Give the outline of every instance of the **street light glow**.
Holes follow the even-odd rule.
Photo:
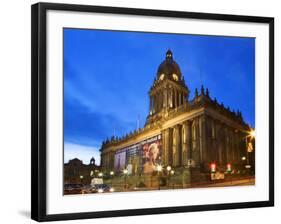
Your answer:
[[[157,165],[157,171],[160,172],[162,171],[162,166],[161,165]]]
[[[103,173],[101,172],[97,175],[100,177],[104,176],[103,175]]]
[[[166,170],[167,168],[167,171],[171,171],[171,166],[167,166]]]
[[[246,157],[244,156],[241,158],[244,162],[246,159]]]
[[[253,128],[250,132],[250,136],[253,138],[255,138],[256,134],[254,129]]]
[[[83,176],[81,174],[80,179],[83,179]]]
[[[110,171],[110,175],[113,176],[114,175],[114,171]]]
[[[126,170],[125,168],[123,171],[124,174],[127,174],[128,172],[127,168]]]
[[[176,172],[174,170],[171,170],[171,175],[172,175]]]

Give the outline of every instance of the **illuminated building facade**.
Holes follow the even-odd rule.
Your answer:
[[[165,60],[160,65],[157,72],[156,77],[149,91],[150,104],[145,126],[126,135],[121,137],[114,136],[103,142],[101,149],[101,164],[102,170],[107,171],[113,170],[118,173],[125,169],[129,170],[130,174],[135,175],[139,175],[153,172],[159,164],[163,167],[170,166],[175,170],[183,168],[192,170],[201,173],[210,173],[210,163],[215,163],[218,169],[225,170],[228,164],[231,164],[232,169],[239,169],[245,165],[242,158],[246,158],[246,137],[250,131],[250,127],[243,120],[241,112],[235,112],[217,102],[216,98],[211,98],[208,89],[202,86],[200,90],[195,89],[195,95],[193,99],[189,99],[189,95],[190,91],[181,72],[180,68],[174,59],[172,52],[168,49]]]

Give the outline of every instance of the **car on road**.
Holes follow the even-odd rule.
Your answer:
[[[72,194],[82,194],[84,189],[84,185],[82,184],[65,184],[64,187],[64,193],[65,195]]]
[[[113,192],[114,190],[114,188],[109,186],[106,184],[97,184],[91,187],[93,188],[91,189],[92,193],[100,193],[109,192]]]

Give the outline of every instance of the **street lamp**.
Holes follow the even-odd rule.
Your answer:
[[[80,177],[81,184],[83,184],[83,178],[84,178],[81,174]]]
[[[124,178],[124,189],[126,189],[127,185],[127,178],[128,170],[126,169],[123,170]]]
[[[255,138],[256,134],[254,129],[253,128],[250,132],[250,136],[253,138]]]
[[[157,165],[157,171],[160,172],[162,171],[162,166],[161,165]]]
[[[171,175],[174,175],[175,173],[174,169],[173,171],[172,169],[170,172]],[[173,188],[174,190],[174,185],[175,185],[173,182]]]
[[[98,172],[98,177],[101,177],[99,178],[103,177],[103,173],[101,171],[99,174]]]
[[[247,167],[251,167],[250,162],[249,156],[250,157],[249,153],[250,153],[254,150],[253,145],[251,141],[253,139],[255,139],[256,133],[254,129],[251,129],[248,133],[248,135],[246,137],[246,143],[247,159]],[[249,143],[248,141],[248,137],[250,137]]]
[[[157,168],[158,180],[158,190],[160,190],[160,175],[159,174],[162,170],[162,166],[161,165],[157,165],[156,170]]]
[[[170,176],[171,166],[168,165],[166,169],[167,169],[167,176],[168,174],[167,183],[167,187],[169,187],[169,182]]]
[[[110,171],[111,181],[111,186],[113,186],[113,181],[114,171]]]

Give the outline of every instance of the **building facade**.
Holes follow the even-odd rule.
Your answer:
[[[149,91],[149,112],[144,127],[127,134],[121,137],[112,136],[111,138],[104,141],[100,150],[101,154],[101,167],[104,172],[112,170],[118,173],[125,169],[127,169],[131,175],[139,175],[154,172],[159,164],[163,167],[168,166],[178,169],[184,167],[188,169],[196,170],[200,173],[206,173],[210,172],[210,164],[215,163],[218,168],[224,170],[228,163],[235,169],[240,169],[244,166],[242,158],[246,157],[246,138],[250,131],[250,127],[244,122],[240,111],[232,111],[221,103],[217,102],[216,98],[211,98],[209,91],[202,86],[200,90],[195,89],[195,95],[193,99],[189,99],[190,90],[186,84],[179,66],[173,58],[172,52],[168,50],[164,61],[159,65],[156,77]]]
[[[84,164],[82,160],[80,160],[77,158],[71,159],[68,163],[64,163],[64,184],[73,184],[78,183],[89,184],[91,183],[91,179],[95,176],[95,173],[98,173],[100,169],[100,166],[96,165],[95,160],[93,157],[90,160],[89,164]]]

